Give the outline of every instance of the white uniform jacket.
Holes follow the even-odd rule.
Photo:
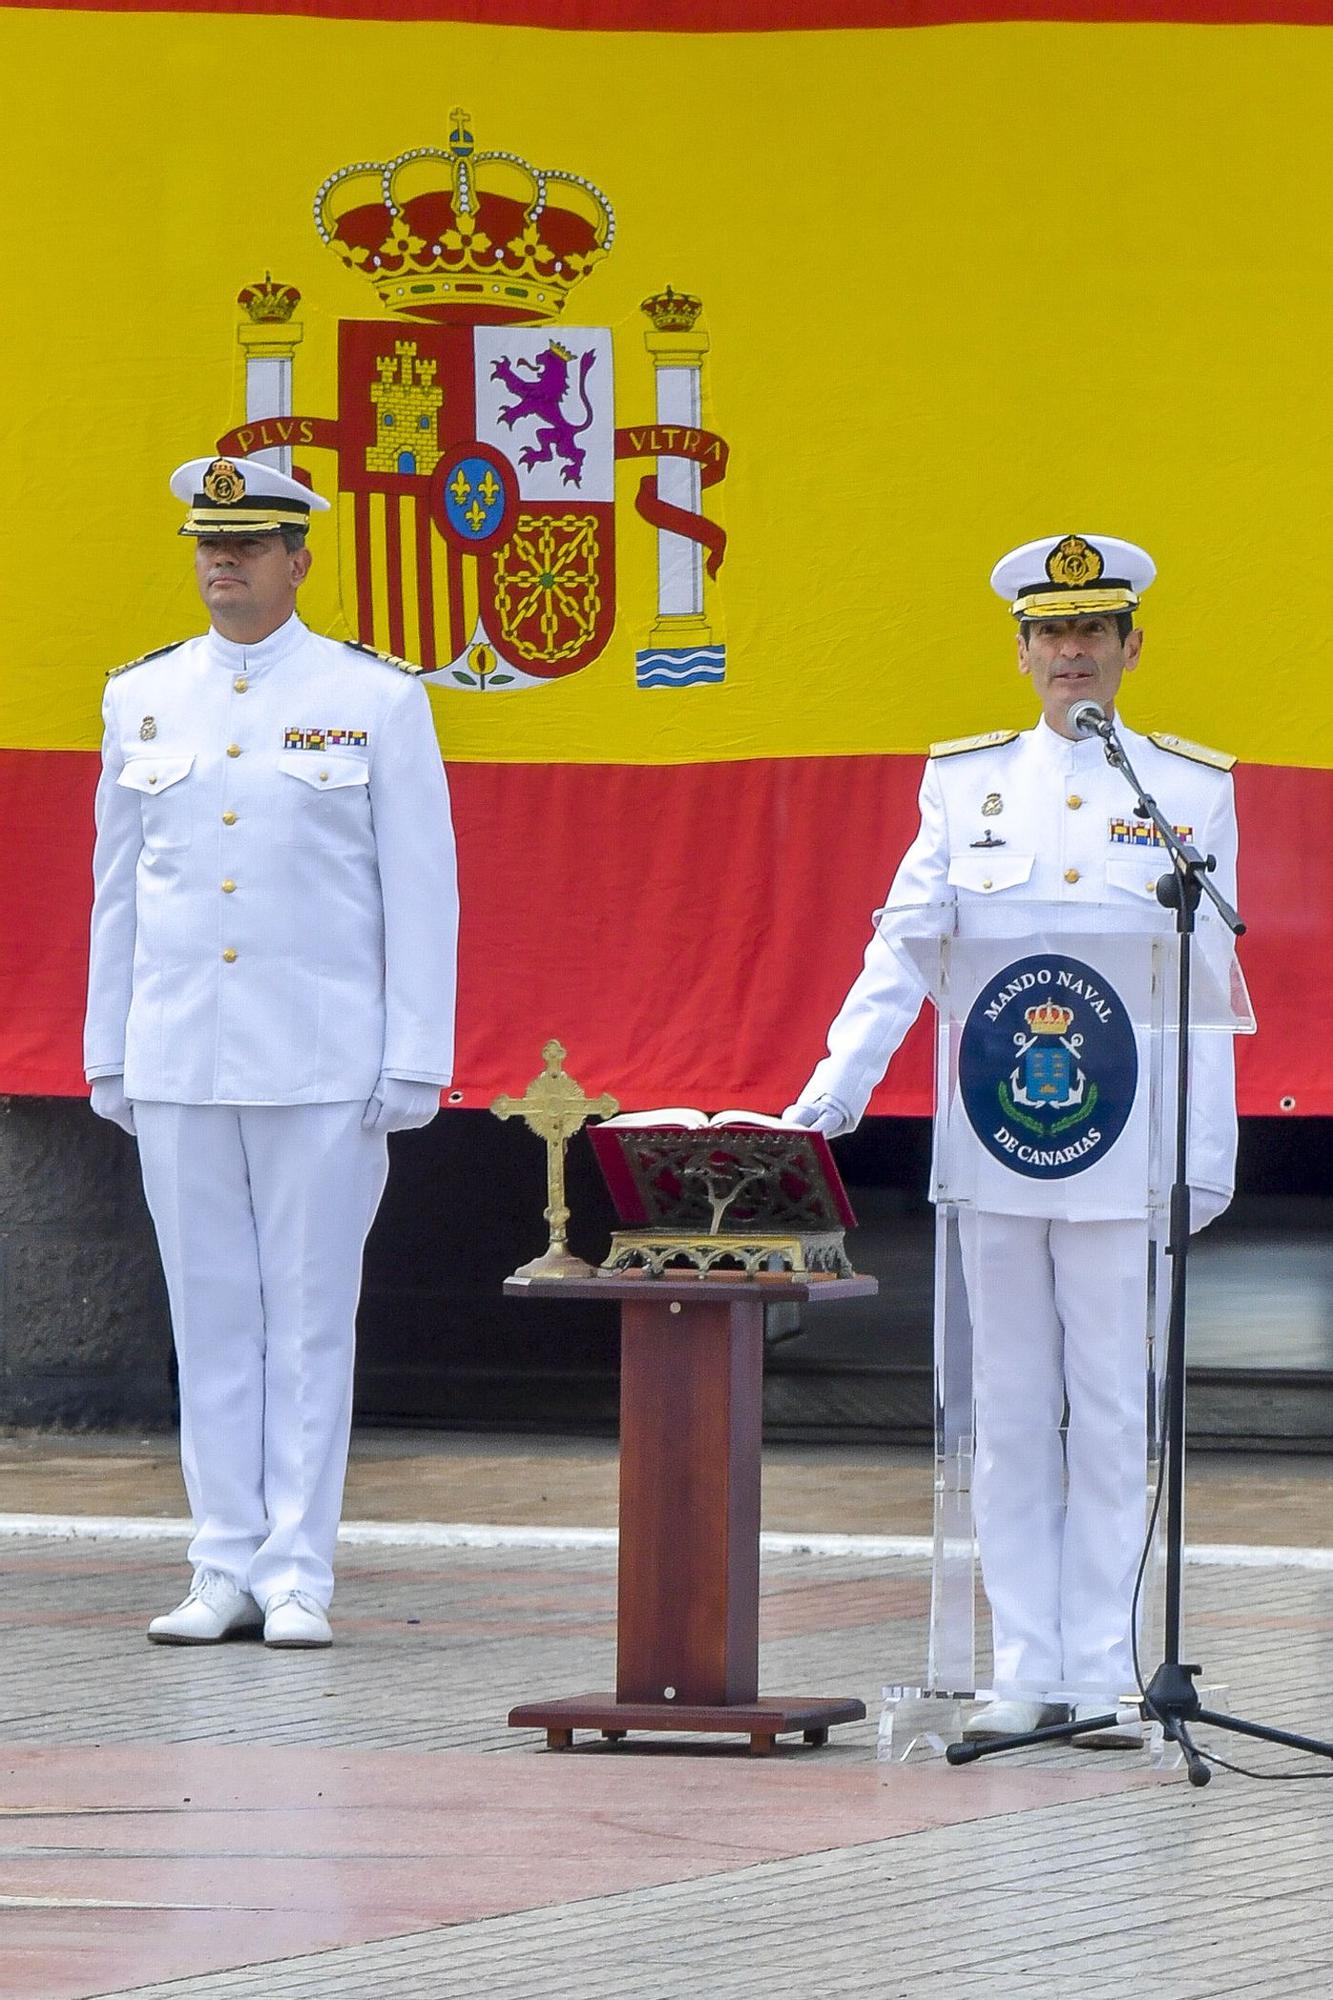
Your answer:
[[[865,962],[829,1032],[829,1051],[800,1094],[803,1103],[825,1095],[846,1113],[846,1129],[856,1123],[926,997],[926,981],[901,940],[969,930],[968,909],[998,899],[1050,904],[1075,932],[1081,904],[1151,903],[1168,858],[1160,844],[1141,845],[1133,832],[1135,797],[1123,775],[1108,764],[1100,739],[1066,740],[1042,722],[1012,739],[929,759],[920,792],[921,825],[898,870]],[[1155,743],[1117,721],[1118,733],[1141,782],[1173,825],[1189,829],[1192,845],[1217,859],[1214,881],[1225,899],[1235,902],[1237,830],[1230,772]],[[1219,1197],[1208,1206],[1215,1215],[1233,1189],[1236,1142],[1234,1063],[1230,1035],[1212,1032],[1196,1036],[1192,1053],[1192,1107],[1188,1156],[1190,1185]],[[1225,972],[1231,961],[1230,936],[1205,897],[1196,916],[1199,946]],[[1076,1216],[1082,1209],[1076,1180],[1051,1183],[1051,1214]]]
[[[122,1072],[128,1098],[184,1103],[303,1104],[368,1097],[380,1075],[444,1085],[452,1074],[457,928],[456,867],[447,786],[426,694],[411,674],[355,646],[315,636],[295,617],[256,646],[239,646],[212,630],[112,675],[104,702],[103,768],[98,793],[85,1067],[89,1079]]]

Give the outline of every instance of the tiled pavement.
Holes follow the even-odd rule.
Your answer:
[[[1333,1797],[1324,1778],[1265,1784],[1224,1772],[1202,1793],[1129,1753],[1032,1752],[968,1769],[876,1766],[873,1729],[881,1683],[916,1671],[929,1582],[921,1560],[803,1555],[765,1564],[763,1684],[772,1690],[861,1695],[871,1715],[816,1754],[797,1747],[758,1762],[729,1745],[587,1747],[554,1756],[503,1720],[516,1699],[609,1685],[613,1662],[614,1558],[609,1550],[351,1549],[342,1558],[334,1650],[274,1655],[251,1643],[188,1651],[145,1646],[144,1619],[175,1596],[182,1568],[172,1545],[44,1538],[0,1540],[0,1594],[7,1714],[0,1726],[0,2000],[225,2000],[635,1996],[946,1996],[951,2000],[1096,2000],[1141,1989],[1167,2000],[1333,1992]],[[1333,1573],[1272,1567],[1189,1570],[1186,1635],[1236,1709],[1297,1729],[1333,1728],[1324,1688],[1333,1635]],[[1230,1738],[1219,1748],[1254,1768],[1333,1771]]]

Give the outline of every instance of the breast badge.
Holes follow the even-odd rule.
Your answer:
[[[153,715],[145,715],[140,724],[139,733],[140,739],[144,741],[150,741],[155,739],[157,735],[157,726]]]
[[[335,748],[367,749],[368,733],[365,729],[343,728],[308,728],[295,726],[284,729],[283,748],[289,750],[308,750],[320,752]]]
[[[1003,803],[1001,795],[997,792],[991,792],[986,795],[981,807],[982,816],[993,817],[999,815],[1003,809]]]
[[[1162,846],[1161,838],[1156,828],[1151,822],[1132,819],[1112,817],[1107,824],[1111,844],[1139,847]],[[1178,825],[1173,829],[1181,843],[1190,843],[1193,839],[1193,826]]]

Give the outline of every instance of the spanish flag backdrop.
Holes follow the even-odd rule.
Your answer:
[[[458,1087],[469,1105],[523,1082],[554,1032],[578,1075],[624,1101],[782,1106],[814,1063],[906,841],[927,742],[1032,719],[989,567],[1006,548],[1044,533],[1101,530],[1144,542],[1160,565],[1127,717],[1237,752],[1246,962],[1262,1032],[1240,1052],[1243,1110],[1333,1114],[1333,759],[1330,430],[1333,6],[1311,0],[1087,6],[1032,0],[216,0],[62,5],[5,6],[7,256],[1,501],[9,563],[0,718],[0,1090],[77,1093],[100,690],[106,668],[202,627],[167,473],[187,456],[266,450],[336,503],[313,527],[307,622],[423,662],[457,807],[463,908]],[[927,1045],[919,1030],[875,1108],[928,1109]]]

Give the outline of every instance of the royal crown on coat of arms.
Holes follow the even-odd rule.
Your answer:
[[[451,114],[448,148],[416,147],[385,162],[361,162],[343,167],[322,182],[314,203],[315,226],[327,246],[370,281],[389,310],[444,324],[540,323],[559,316],[573,290],[611,249],[616,229],[611,203],[591,181],[563,170],[538,169],[512,151],[477,152],[468,113],[456,108]]]

